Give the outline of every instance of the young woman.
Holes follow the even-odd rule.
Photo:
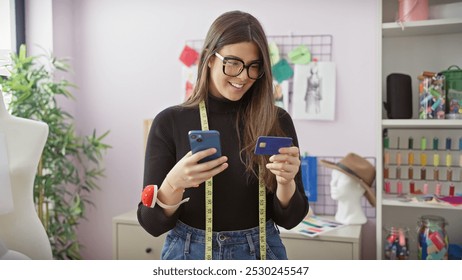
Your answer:
[[[287,259],[285,248],[281,241],[276,224],[288,229],[295,226],[306,216],[309,207],[301,180],[300,159],[297,136],[292,120],[287,112],[274,105],[272,74],[266,35],[260,23],[252,15],[239,11],[223,13],[214,21],[207,34],[199,62],[197,82],[190,98],[182,104],[165,109],[155,117],[148,137],[145,162],[144,186],[153,185],[159,186],[155,207],[148,207],[140,202],[138,210],[138,219],[143,228],[155,237],[169,231],[162,252],[162,259]],[[203,130],[205,122],[211,130],[219,130],[221,138],[221,157],[204,163],[197,163],[202,159],[213,154],[217,151],[213,148],[191,154],[188,136],[190,130]],[[293,146],[279,149],[279,154],[268,156],[255,155],[254,150],[257,138],[264,135],[293,137]],[[211,178],[213,194],[206,192],[206,181]],[[212,219],[206,216],[213,211]],[[212,225],[213,232],[207,230]]]

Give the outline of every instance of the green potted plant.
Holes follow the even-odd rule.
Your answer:
[[[89,195],[93,191],[99,189],[98,179],[104,176],[104,170],[102,163],[104,152],[111,147],[103,142],[109,131],[97,136],[96,130],[90,135],[82,136],[77,134],[74,127],[73,116],[61,108],[56,100],[57,95],[61,95],[69,99],[74,99],[70,89],[77,87],[65,79],[55,80],[55,74],[60,71],[68,72],[70,67],[66,60],[57,58],[51,55],[27,56],[25,45],[21,45],[18,54],[11,53],[10,75],[6,78],[0,80],[3,91],[11,95],[11,101],[9,105],[9,111],[14,116],[42,121],[49,125],[49,135],[40,160],[34,184],[34,201],[36,205],[37,213],[45,228],[49,237],[55,259],[81,259],[80,250],[82,246],[77,240],[76,229],[81,219],[85,218],[86,206],[93,205]]]

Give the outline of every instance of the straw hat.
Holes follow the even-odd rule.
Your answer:
[[[365,195],[371,205],[375,207],[376,205],[376,200],[375,195],[372,191],[372,186],[375,179],[376,173],[375,168],[369,161],[354,153],[349,153],[342,159],[337,163],[332,162],[324,160],[319,161],[321,164],[329,168],[336,169],[349,176],[360,183],[360,184],[365,190]]]

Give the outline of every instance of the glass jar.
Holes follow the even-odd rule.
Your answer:
[[[423,78],[419,78],[419,119],[445,119],[446,101],[445,80],[445,76],[440,74],[436,74],[432,77],[426,76],[421,77]]]
[[[432,215],[425,215],[420,217],[418,221],[418,259],[423,260],[448,260],[448,238],[446,228],[447,223],[443,217]]]
[[[391,227],[385,229],[384,255],[386,260],[405,260],[409,259],[409,229],[404,227]]]

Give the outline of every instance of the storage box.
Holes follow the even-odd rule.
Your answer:
[[[446,119],[462,119],[462,69],[455,65],[451,65],[448,69],[441,72],[445,77],[446,102],[447,103],[446,112]]]

